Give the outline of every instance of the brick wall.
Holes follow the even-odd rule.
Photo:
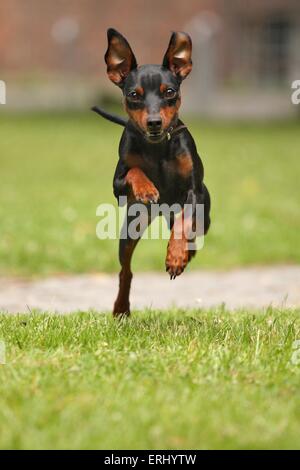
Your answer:
[[[15,74],[36,74],[45,72],[61,73],[74,72],[81,74],[99,74],[103,65],[103,56],[106,46],[106,29],[112,26],[124,33],[132,44],[137,56],[143,63],[160,61],[172,30],[180,30],[195,14],[204,9],[218,8],[218,1],[194,0],[183,1],[173,0],[154,0],[150,1],[134,0],[32,0],[0,0],[0,69]],[[67,28],[67,34],[62,32]]]
[[[106,86],[110,93],[114,89],[106,78],[103,56],[107,46],[106,31],[108,27],[114,27],[126,36],[133,48],[139,63],[157,63],[161,61],[169,40],[171,30],[186,30],[191,33],[194,43],[194,69],[192,78],[187,81],[187,102],[193,104],[195,89],[201,88],[201,80],[207,80],[197,98],[202,104],[206,96],[209,107],[211,99],[208,92],[212,93],[211,87],[230,82],[232,75],[238,75],[240,47],[240,31],[244,20],[258,21],[272,14],[284,12],[300,26],[300,4],[299,0],[220,0],[47,0],[0,0],[0,79],[10,80],[10,103],[26,102],[27,104],[39,99],[35,88],[30,89],[31,83],[44,85],[40,100],[43,104],[66,105],[73,103],[76,92],[78,103],[88,100],[85,94],[88,89],[95,94],[101,85],[102,92]],[[197,47],[197,28],[192,27],[193,20],[202,14],[202,34],[206,34],[206,18],[215,16],[218,20],[218,33],[208,47]],[[12,84],[18,82],[22,85],[12,93]],[[210,71],[204,75],[210,66]]]

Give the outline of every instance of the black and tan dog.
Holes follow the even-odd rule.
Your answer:
[[[204,170],[193,139],[187,128],[177,116],[181,101],[180,88],[182,80],[186,78],[192,68],[191,54],[192,50],[191,38],[185,33],[177,32],[172,34],[168,48],[163,59],[162,65],[149,65],[139,66],[128,42],[120,33],[113,29],[108,29],[108,47],[105,57],[108,76],[112,82],[121,88],[125,102],[125,107],[129,117],[128,121],[108,113],[96,107],[92,109],[104,117],[125,127],[119,146],[119,158],[113,184],[115,197],[128,196],[129,201],[138,201],[149,207],[150,203],[156,203],[172,205],[177,202],[183,209],[185,204],[193,208],[200,204],[204,205],[204,221],[203,234],[207,233],[210,223],[210,199],[208,191],[203,182]],[[186,230],[182,230],[181,216],[172,219],[170,225],[171,233],[166,255],[166,270],[172,279],[181,274],[195,252],[189,248]],[[114,315],[130,315],[129,296],[132,277],[131,268],[131,258],[138,240],[127,236],[120,239],[119,257],[121,265],[119,291],[113,310]],[[189,214],[191,230],[195,222],[196,213],[194,209]],[[179,219],[182,236],[174,236]],[[131,217],[127,217],[123,231],[125,230]]]

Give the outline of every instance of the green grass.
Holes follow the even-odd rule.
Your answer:
[[[132,319],[116,323],[110,316],[93,313],[79,313],[68,316],[38,314],[14,316],[0,315],[0,338],[6,342],[6,365],[0,366],[1,391],[0,396],[0,447],[17,449],[34,448],[100,448],[104,449],[219,448],[300,448],[300,365],[292,365],[293,342],[300,338],[300,311],[276,310],[269,309],[254,314],[244,311],[229,313],[221,308],[213,311],[180,311],[135,313]]]
[[[51,115],[0,115],[0,164],[1,170],[0,203],[0,274],[25,275],[44,275],[57,272],[114,271],[118,268],[117,251],[118,241],[101,241],[96,238],[95,231],[97,222],[96,209],[101,202],[113,202],[112,181],[121,129],[100,119],[97,115],[75,113]],[[223,268],[241,265],[288,262],[300,263],[300,209],[299,202],[300,194],[299,175],[300,123],[250,124],[224,124],[193,121],[189,123],[205,166],[207,184],[212,194],[212,227],[203,250],[191,264],[192,268]],[[163,269],[167,241],[144,241],[138,246],[134,261],[134,270]]]

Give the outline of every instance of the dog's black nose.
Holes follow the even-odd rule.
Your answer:
[[[149,117],[147,121],[147,128],[150,133],[160,133],[162,126],[162,120],[160,116],[156,116],[154,117]]]

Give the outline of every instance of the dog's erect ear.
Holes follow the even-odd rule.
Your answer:
[[[105,55],[105,61],[107,65],[107,70],[108,76],[112,82],[119,86],[122,86],[123,82],[130,72],[133,69],[137,67],[137,63],[134,55],[129,44],[125,38],[118,32],[112,28],[107,30],[108,44],[108,48]]]
[[[173,32],[170,40],[169,45],[164,57],[162,65],[172,71],[172,73],[182,80],[185,79],[190,72],[192,68],[192,62],[191,58],[192,50],[192,42],[190,37],[187,33],[181,32]]]

